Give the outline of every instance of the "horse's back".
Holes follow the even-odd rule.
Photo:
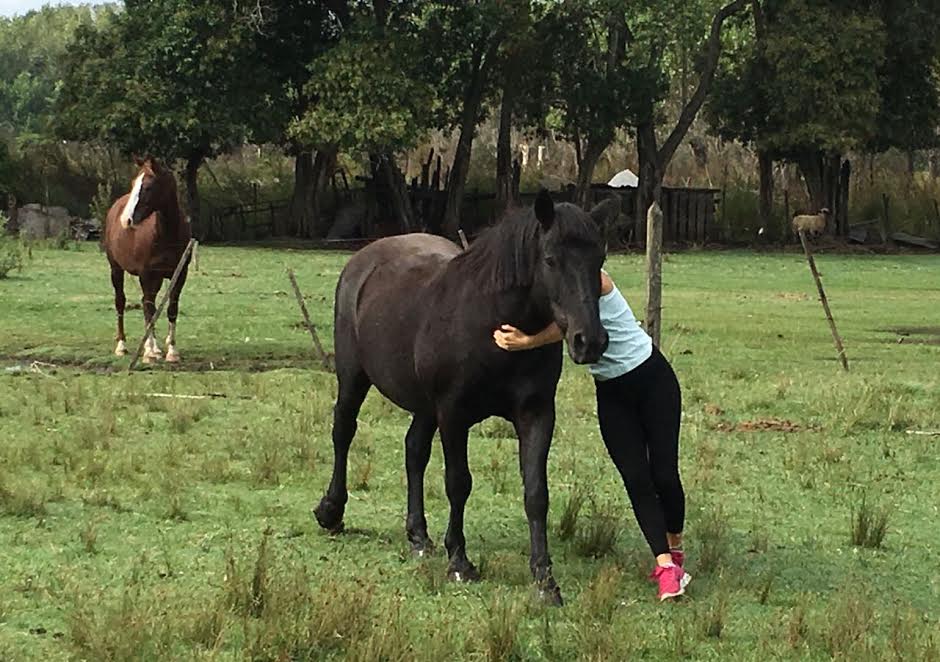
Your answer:
[[[334,340],[338,371],[349,365],[365,371],[371,381],[384,395],[403,408],[415,412],[430,405],[415,375],[414,347],[417,334],[427,315],[435,312],[427,308],[429,293],[446,264],[461,251],[453,242],[434,235],[415,233],[382,239],[372,243],[355,254],[343,270],[337,288],[335,304]]]

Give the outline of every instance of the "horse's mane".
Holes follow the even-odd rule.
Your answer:
[[[460,268],[486,292],[498,292],[520,287],[529,287],[533,284],[539,257],[539,235],[541,228],[532,208],[511,208],[496,224],[483,231],[473,242],[468,249],[454,258]],[[597,229],[592,227],[586,216],[581,214],[561,213],[556,209],[553,231],[565,239],[594,242],[598,240]]]

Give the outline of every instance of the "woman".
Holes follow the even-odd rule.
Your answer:
[[[589,368],[595,379],[599,424],[605,445],[623,480],[637,520],[656,560],[651,579],[658,581],[660,601],[682,595],[691,578],[683,569],[682,535],[685,510],[685,498],[678,471],[678,445],[681,410],[681,397],[679,383],[671,366],[638,323],[628,304],[606,272],[601,271],[600,319],[609,336],[609,345],[601,359]],[[509,325],[503,325],[492,334],[497,345],[508,351],[525,350],[561,341],[564,336],[558,326],[553,323],[532,337]]]

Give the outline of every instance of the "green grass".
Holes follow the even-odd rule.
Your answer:
[[[512,427],[492,421],[473,429],[470,453],[475,485],[467,510],[468,551],[485,576],[478,586],[448,584],[443,554],[412,560],[404,533],[405,489],[403,444],[408,417],[373,392],[367,401],[352,452],[346,533],[332,538],[318,530],[309,513],[327,485],[331,462],[329,423],[335,385],[331,375],[318,370],[286,278],[285,267],[293,267],[328,346],[332,291],[346,254],[206,246],[183,294],[178,331],[182,368],[159,366],[125,374],[126,359],[114,359],[112,296],[105,259],[91,245],[68,251],[34,248],[23,269],[0,284],[0,659],[406,660],[475,659],[938,659],[940,588],[934,566],[940,550],[937,522],[938,438],[905,434],[908,429],[937,430],[940,407],[940,261],[935,257],[817,257],[853,371],[841,372],[807,267],[798,254],[690,253],[668,255],[664,268],[664,347],[684,385],[682,471],[688,497],[687,553],[694,580],[684,602],[660,606],[646,577],[652,563],[597,431],[591,381],[585,370],[568,364],[559,389],[556,437],[550,460],[550,546],[567,606],[548,610],[534,602],[527,562],[528,539]],[[441,544],[447,515],[440,448],[436,444],[427,479],[427,513],[432,536]],[[638,312],[642,310],[642,257],[617,255],[607,266]],[[866,546],[853,544],[862,512],[885,517],[884,532]],[[154,398],[148,393],[224,394],[205,400]],[[140,310],[127,316],[131,347],[140,339]],[[129,301],[139,300],[139,287],[128,282]]]

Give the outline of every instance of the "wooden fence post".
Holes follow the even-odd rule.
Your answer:
[[[816,284],[820,299],[833,337],[834,343],[843,367],[845,371],[849,371],[849,367],[842,340],[837,330],[819,274],[812,254],[807,243],[804,231],[801,228],[799,235],[810,269]]]
[[[658,202],[654,202],[648,210],[646,239],[647,257],[647,302],[644,326],[656,346],[660,346],[661,332],[662,284],[661,272],[662,250],[663,214]]]
[[[127,372],[129,373],[134,369],[146,342],[152,331],[164,308],[166,303],[178,280],[184,267],[187,263],[196,240],[191,238],[188,243],[177,265],[170,281],[169,286],[165,291],[159,305],[156,309],[154,314],[147,326],[136,351],[128,367]]]
[[[287,272],[301,311],[305,325],[311,336],[316,351],[325,369],[330,372],[335,372],[334,367],[329,356],[325,351],[321,343],[315,328],[311,321],[301,292],[292,269],[288,269]]]

